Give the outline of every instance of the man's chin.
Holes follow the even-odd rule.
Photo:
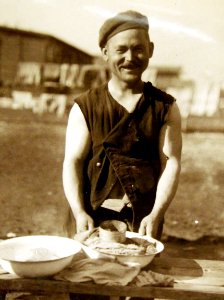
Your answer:
[[[125,76],[123,79],[123,81],[127,83],[128,84],[137,84],[140,80],[141,82],[141,77],[137,76]]]

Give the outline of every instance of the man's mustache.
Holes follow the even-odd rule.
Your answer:
[[[136,68],[140,66],[140,64],[135,62],[136,63],[126,63],[121,65],[121,67],[126,68]]]

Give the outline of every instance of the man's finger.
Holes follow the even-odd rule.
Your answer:
[[[146,235],[152,237],[153,237],[152,230],[152,229],[150,226],[149,228],[147,227],[146,231]]]
[[[91,231],[94,229],[94,225],[91,221],[88,225],[88,230]]]
[[[141,235],[145,235],[146,229],[145,231],[146,228],[144,227],[146,227],[144,223],[145,222],[141,222],[139,229],[139,234]]]

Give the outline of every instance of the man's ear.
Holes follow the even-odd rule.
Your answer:
[[[107,63],[108,59],[108,55],[107,46],[106,46],[101,49],[102,56],[105,62],[106,61]]]
[[[150,41],[149,44],[149,57],[151,58],[153,56],[154,48],[154,43]]]

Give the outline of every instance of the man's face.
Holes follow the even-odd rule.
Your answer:
[[[104,58],[108,63],[109,68],[112,73],[112,77],[115,76],[119,80],[126,83],[131,84],[135,84],[141,80],[141,76],[145,69],[147,68],[149,59],[152,55],[153,51],[153,44],[149,40],[148,34],[145,30],[141,29],[130,29],[125,31],[121,32],[110,38],[105,47],[102,51]]]

